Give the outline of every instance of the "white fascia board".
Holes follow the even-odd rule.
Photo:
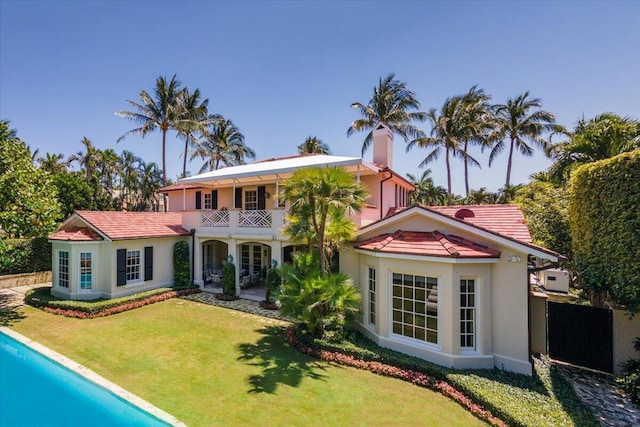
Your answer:
[[[421,215],[434,221],[443,223],[453,228],[456,228],[475,236],[495,242],[495,243],[513,250],[543,258],[555,262],[559,261],[558,257],[538,249],[482,229],[476,226],[458,221],[441,214],[437,214],[419,207],[412,207],[401,212],[389,218],[380,221],[366,228],[362,228],[356,232],[356,236],[373,231],[381,227],[390,225],[400,221],[411,215]]]
[[[354,249],[354,252],[379,258],[399,259],[408,260],[413,260],[423,262],[431,262],[453,264],[493,264],[499,262],[499,258],[466,258],[444,257],[426,256],[406,254],[392,253],[379,252],[360,249]]]

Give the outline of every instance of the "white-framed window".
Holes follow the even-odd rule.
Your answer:
[[[437,278],[425,276],[397,273],[392,273],[392,333],[429,343],[438,344],[438,315]]]
[[[368,272],[367,277],[368,287],[369,323],[373,325],[376,323],[376,301],[375,297],[376,293],[376,270],[372,267],[367,267]]]
[[[476,315],[475,294],[476,288],[474,279],[460,279],[460,343],[461,349],[472,350],[476,350]]]
[[[80,289],[86,290],[92,288],[92,254],[89,252],[80,252]]]
[[[126,266],[126,279],[127,283],[141,280],[140,279],[141,255],[141,250],[133,250],[127,251]]]
[[[58,251],[58,286],[60,287],[69,288],[69,251]]]
[[[245,194],[245,210],[257,210],[258,208],[258,201],[257,190],[246,190],[244,194]]]
[[[204,209],[212,210],[212,194],[209,192],[204,194]]]

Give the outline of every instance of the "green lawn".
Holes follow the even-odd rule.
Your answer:
[[[179,299],[174,299],[108,317],[88,320],[71,319],[45,313],[30,307],[24,308],[8,322],[13,329],[73,359],[173,415],[190,426],[231,425],[281,426],[286,425],[389,425],[470,426],[483,424],[457,404],[439,394],[399,380],[379,376],[360,370],[328,364],[301,354],[286,344],[284,323],[239,312]]]

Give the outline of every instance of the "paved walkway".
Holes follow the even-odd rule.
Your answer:
[[[22,286],[17,287],[0,289],[0,312],[7,312],[5,311],[13,310],[18,307],[24,305],[24,301],[25,293],[29,290],[38,287],[47,286],[52,284],[48,283],[42,283],[42,284]]]
[[[640,426],[640,409],[634,405],[624,391],[617,387],[612,375],[607,375],[561,363],[554,363],[566,378],[570,381],[581,400],[590,407],[598,420],[605,426]]]
[[[282,315],[279,310],[271,310],[263,309],[259,304],[259,302],[245,299],[240,299],[232,301],[225,301],[216,299],[213,293],[206,292],[202,292],[195,294],[187,295],[181,298],[189,300],[236,310],[270,318],[287,321],[292,321],[292,319]]]

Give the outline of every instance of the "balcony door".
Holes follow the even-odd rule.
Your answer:
[[[246,189],[244,192],[244,210],[266,210],[266,186],[258,186],[257,189]]]

